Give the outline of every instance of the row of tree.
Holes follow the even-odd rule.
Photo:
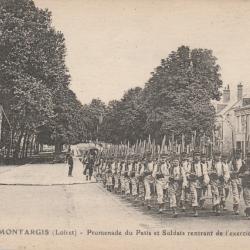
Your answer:
[[[25,157],[30,151],[38,149],[37,144],[41,143],[52,144],[56,145],[56,150],[59,151],[64,143],[76,143],[82,140],[86,133],[86,127],[83,112],[83,106],[77,99],[75,94],[69,89],[70,77],[68,70],[65,64],[65,58],[66,52],[64,35],[60,32],[55,30],[51,22],[51,14],[46,8],[45,10],[37,8],[32,0],[0,0],[0,104],[2,105],[9,122],[4,117],[3,122],[2,140],[0,142],[0,147],[5,150],[8,157],[11,153],[16,158]]]
[[[70,76],[65,63],[66,50],[64,37],[62,33],[55,30],[51,22],[51,13],[47,10],[37,8],[32,0],[0,0],[0,103],[3,107],[6,116],[4,120],[0,147],[5,150],[7,157],[11,154],[16,158],[25,157],[33,151],[38,149],[38,144],[46,144],[55,145],[56,151],[60,151],[63,144],[72,144],[88,140],[98,140],[117,144],[123,142],[135,143],[139,139],[144,139],[151,135],[159,144],[164,135],[175,140],[180,140],[184,134],[187,142],[191,140],[192,134],[195,130],[197,137],[211,134],[214,126],[215,112],[211,100],[219,100],[222,83],[220,78],[219,67],[211,50],[201,49],[191,49],[186,46],[182,46],[161,61],[160,65],[155,69],[150,78],[143,88],[138,87],[128,90],[120,100],[113,100],[107,106],[100,99],[95,99],[89,104],[82,105],[69,87],[70,81]]]
[[[127,141],[134,143],[138,140],[147,138],[149,134],[159,145],[164,135],[171,139],[174,135],[174,140],[181,141],[182,136],[185,135],[185,139],[189,144],[195,132],[198,142],[204,135],[212,137],[215,121],[215,109],[211,102],[214,100],[219,100],[221,95],[220,90],[222,83],[221,77],[219,71],[220,69],[211,50],[203,49],[191,49],[186,46],[181,46],[177,50],[172,52],[167,58],[163,59],[158,67],[152,72],[152,76],[145,84],[144,88],[137,87],[129,90],[125,93],[121,100],[116,100],[112,101],[105,107],[101,101],[93,100],[89,107],[95,106],[95,118],[92,123],[92,129],[96,129],[98,120],[96,114],[102,114],[103,118],[100,122],[98,133],[92,133],[95,137],[103,141],[114,143],[127,143]]]

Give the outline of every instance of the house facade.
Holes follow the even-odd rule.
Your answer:
[[[216,146],[223,152],[227,153],[231,153],[233,149],[242,149],[243,157],[248,150],[250,150],[249,146],[250,124],[250,98],[247,94],[243,94],[243,86],[241,83],[237,85],[237,100],[231,100],[230,90],[228,85],[223,91],[222,103],[218,103],[216,107],[216,119],[215,140]]]

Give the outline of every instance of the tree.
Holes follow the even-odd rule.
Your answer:
[[[172,52],[167,58],[162,60],[160,66],[158,66],[152,74],[152,76],[146,84],[143,95],[144,105],[147,115],[147,119],[145,128],[148,133],[159,139],[165,134],[170,136],[173,134],[180,138],[182,134],[191,134],[194,130],[200,135],[206,133],[210,133],[214,124],[215,110],[211,103],[212,100],[221,98],[219,89],[222,85],[219,72],[219,67],[216,63],[216,59],[212,54],[212,50],[200,49],[191,50],[186,46],[181,46],[176,52]]]
[[[108,110],[103,122],[102,131],[103,136],[107,141],[115,143],[119,143],[125,141],[135,142],[138,138],[143,137],[143,125],[145,121],[145,114],[141,108],[140,103],[141,105],[141,97],[142,89],[138,87],[128,90],[120,101],[113,101],[109,103]]]
[[[26,153],[28,146],[35,138],[38,143],[54,143],[60,150],[62,143],[73,143],[79,140],[80,127],[82,128],[82,120],[79,114],[82,107],[81,103],[77,99],[74,93],[69,89],[70,77],[68,70],[65,63],[66,50],[64,37],[62,33],[55,30],[52,25],[51,14],[48,10],[44,10],[37,8],[32,0],[0,0],[0,98],[3,106],[13,126],[13,143],[15,151],[15,157],[23,157]],[[20,147],[23,151],[20,155]]]
[[[103,117],[105,116],[106,112],[106,108],[107,108],[104,102],[103,102],[99,99],[93,99],[90,104],[86,105],[83,106],[82,114],[83,116],[85,126],[86,124],[87,131],[87,135],[86,139],[93,140],[99,139],[101,137],[101,133],[100,128],[103,121]]]
[[[1,1],[0,10],[0,46],[1,50],[0,69],[0,97],[5,110],[9,117],[11,122],[14,136],[13,142],[15,150],[15,156],[18,157],[20,148],[20,144],[23,139],[23,146],[27,142],[35,128],[47,119],[53,116],[53,111],[52,96],[49,89],[45,86],[43,81],[35,76],[34,71],[31,67],[37,65],[31,59],[37,57],[37,64],[42,63],[42,56],[38,56],[37,42],[40,41],[38,37],[42,30],[47,30],[50,23],[50,14],[46,11],[42,11],[37,9],[32,1],[12,1]]]
[[[168,57],[162,60],[160,65],[155,70],[143,89],[139,88],[129,89],[119,101],[113,101],[109,103],[102,127],[102,138],[109,142],[118,143],[128,141],[135,143],[137,139],[145,139],[149,135],[156,139],[156,143],[160,143],[164,135],[168,135],[169,139],[174,135],[176,140],[181,140],[183,134],[186,134],[186,140],[191,140],[191,135],[196,131],[197,139],[205,134],[209,135],[213,129],[215,116],[215,110],[210,100],[219,100],[220,96],[220,89],[222,82],[220,78],[219,67],[216,63],[216,59],[213,55],[211,50],[201,49],[195,49],[191,50],[186,46],[180,46],[177,51],[173,51]]]

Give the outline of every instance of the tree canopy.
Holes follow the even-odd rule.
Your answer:
[[[210,134],[213,129],[215,116],[215,111],[211,101],[220,99],[222,82],[220,75],[220,68],[211,50],[203,49],[191,49],[187,46],[182,46],[169,54],[167,58],[162,59],[143,88],[137,87],[128,90],[120,100],[113,100],[107,106],[99,99],[93,99],[91,103],[83,105],[78,101],[76,95],[70,88],[70,76],[65,62],[66,52],[65,39],[62,33],[52,26],[52,15],[50,10],[37,8],[32,0],[0,0],[0,100],[11,124],[11,128],[4,122],[3,137],[0,146],[12,147],[16,158],[25,156],[30,145],[34,143],[54,144],[59,151],[63,144],[72,144],[88,140],[101,140],[114,143],[131,142],[151,136],[159,142],[165,134],[170,138],[173,134],[178,141],[184,133],[188,141],[194,130],[199,135]]]
[[[191,135],[195,130],[197,135],[210,134],[213,129],[215,116],[215,110],[210,100],[219,100],[221,95],[220,90],[223,81],[220,78],[219,67],[211,50],[203,49],[191,49],[186,46],[181,46],[175,51],[171,52],[167,58],[161,60],[160,64],[154,71],[151,77],[146,83],[144,89],[138,88],[128,90],[120,101],[113,101],[109,103],[107,115],[104,119],[103,130],[106,140],[117,143],[127,139],[133,142],[138,139],[147,137],[149,134],[159,142],[165,134],[171,138],[174,133],[176,139],[181,139],[182,134],[187,135],[187,139],[191,140]]]
[[[37,8],[32,0],[0,0],[0,99],[12,125],[13,144],[16,158],[20,156],[20,146],[35,137],[37,142],[57,145],[59,147],[64,143],[74,143],[81,140],[84,123],[84,118],[81,114],[82,105],[77,99],[74,93],[69,89],[70,77],[65,61],[66,52],[65,41],[63,34],[55,29],[52,25],[51,13],[46,9],[45,10]]]

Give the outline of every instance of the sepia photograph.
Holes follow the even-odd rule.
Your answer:
[[[205,249],[249,249],[250,235],[250,0],[0,0],[0,222],[0,250],[100,250]]]

